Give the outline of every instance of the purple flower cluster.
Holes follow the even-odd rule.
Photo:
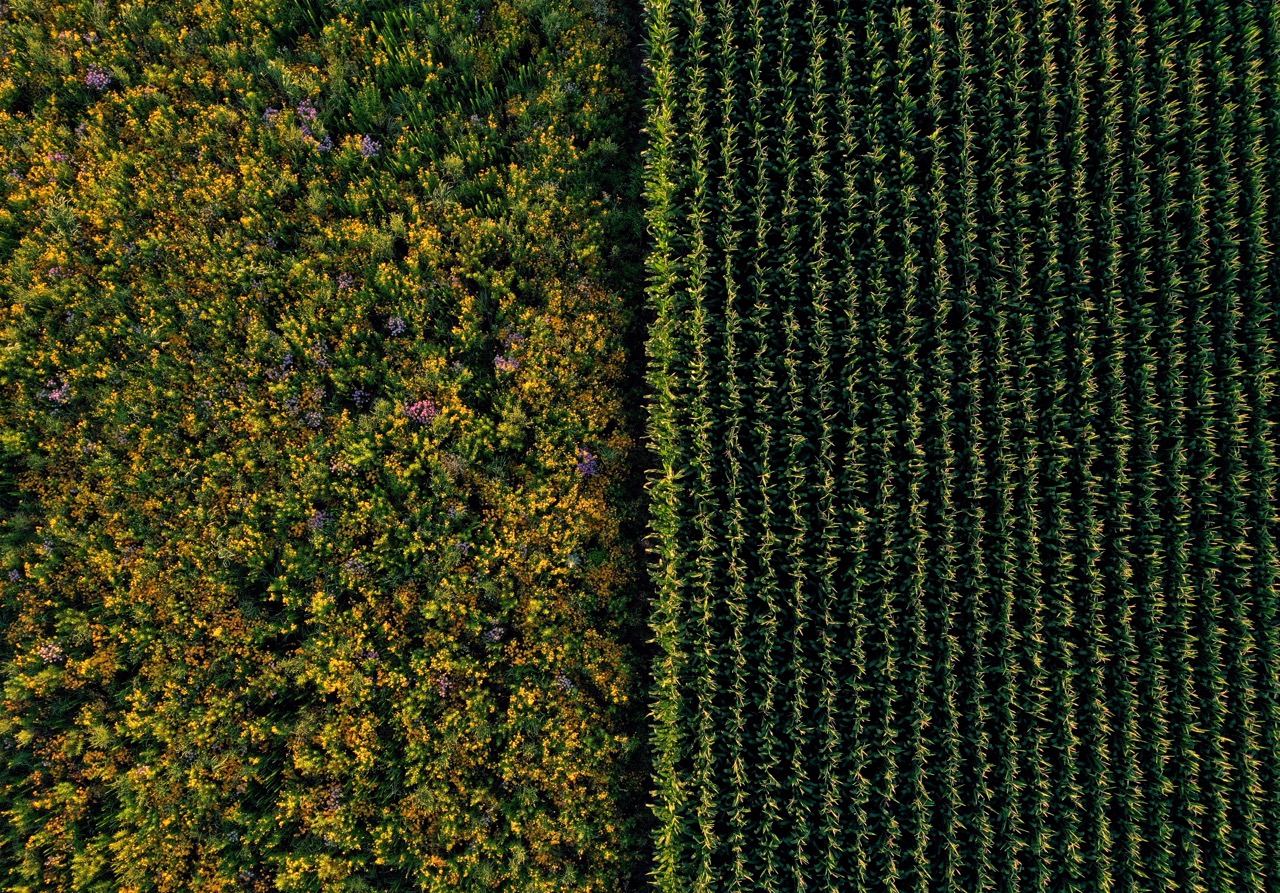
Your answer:
[[[361,146],[361,154],[366,158],[376,157],[381,152],[382,145],[371,136],[367,134],[362,137]]]
[[[353,402],[360,407],[365,407],[371,402],[372,396],[367,390],[362,387],[356,387],[352,393]]]
[[[51,379],[46,382],[46,389],[41,392],[40,396],[54,403],[61,404],[67,403],[70,398],[70,392],[69,385],[64,381],[60,381]]]
[[[505,627],[498,625],[493,625],[485,632],[484,637],[488,642],[495,643],[500,641],[504,638],[506,631]]]
[[[322,152],[329,152],[333,147],[333,143],[331,137],[326,134],[316,147]]]
[[[104,69],[96,65],[89,65],[85,77],[85,84],[91,88],[99,91],[103,91],[113,82],[110,73]]]
[[[52,153],[46,156],[47,161],[52,162],[66,162],[70,161],[70,157],[68,154],[61,152],[55,152],[57,153]]]
[[[454,684],[448,673],[442,673],[437,675],[435,681],[438,692],[441,697],[447,696],[454,689]]]
[[[269,107],[263,112],[262,121],[267,124],[273,124],[279,114],[279,110],[273,107]]]
[[[472,548],[472,543],[464,541],[460,541],[454,545],[457,548],[461,555],[465,556]]]
[[[400,316],[396,316],[389,319],[387,323],[388,332],[393,337],[397,337],[401,335],[406,331],[407,327],[406,321]]]
[[[64,655],[60,646],[54,642],[45,642],[38,647],[37,654],[46,664],[61,663],[64,659]]]
[[[438,408],[431,399],[427,398],[405,405],[404,410],[405,414],[412,420],[421,424],[426,424],[434,419],[438,413]]]
[[[314,124],[318,117],[318,111],[309,99],[304,99],[297,107],[297,112],[299,119],[307,124]]]
[[[578,453],[578,461],[576,469],[579,474],[585,476],[593,476],[599,473],[601,469],[600,463],[598,457],[585,448],[579,448]]]
[[[557,675],[555,679],[555,683],[558,689],[562,691],[571,691],[575,687],[572,681],[566,675]]]
[[[367,572],[367,566],[365,562],[354,557],[347,560],[344,564],[344,568],[353,576],[359,578],[366,576]]]
[[[22,574],[20,570],[15,568],[10,570],[8,575],[10,582],[19,582],[22,578]]]
[[[512,372],[519,368],[519,361],[502,355],[497,355],[494,359],[495,368],[500,372]]]
[[[331,520],[331,515],[327,512],[323,510],[318,510],[308,519],[307,526],[313,532],[318,532],[324,528],[327,523]]]
[[[339,274],[336,281],[338,290],[347,290],[353,288],[355,283],[355,278],[350,272],[344,272]]]

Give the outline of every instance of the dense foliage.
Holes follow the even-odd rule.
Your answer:
[[[643,702],[635,660],[637,563],[626,505],[634,443],[623,410],[630,318],[619,284],[636,261],[628,147],[634,120],[626,18],[604,0],[166,0],[13,0],[0,4],[0,625],[0,889],[15,891],[617,891],[638,869]]]
[[[651,437],[659,457],[650,484],[658,557],[656,740],[659,886],[664,891],[1273,891],[1280,888],[1280,679],[1275,496],[1280,270],[1280,2],[1229,0],[652,0],[648,187],[652,233]]]

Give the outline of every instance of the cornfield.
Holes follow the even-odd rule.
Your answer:
[[[1280,315],[1280,4],[1266,0],[832,0],[651,0],[648,20],[651,79],[646,185],[651,233],[649,362],[652,519],[659,657],[655,670],[656,884],[663,891],[1272,891],[1280,889],[1280,631],[1277,621],[1276,383]]]

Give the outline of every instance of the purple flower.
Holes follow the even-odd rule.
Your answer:
[[[86,85],[93,89],[100,91],[104,90],[111,84],[112,80],[110,73],[104,69],[96,65],[89,65],[85,77],[85,81]]]
[[[54,642],[45,642],[38,647],[37,653],[46,664],[61,663],[64,659],[64,655],[62,650],[58,644]]]
[[[464,541],[460,541],[454,545],[464,557],[469,552],[472,547],[472,543]]]
[[[323,139],[318,143],[317,148],[322,152],[327,152],[331,150],[333,146],[332,138],[328,135],[325,135]]]
[[[403,334],[406,330],[407,326],[406,321],[401,317],[397,316],[389,319],[387,323],[388,332],[392,337],[397,337]]]
[[[437,675],[435,681],[437,689],[441,697],[448,695],[454,689],[454,684],[448,673],[442,673]]]
[[[349,289],[353,287],[355,282],[355,279],[353,275],[347,272],[342,272],[337,278],[337,287],[340,291]]]
[[[70,393],[69,386],[65,381],[60,381],[53,379],[49,379],[46,384],[46,389],[42,391],[40,396],[53,402],[59,404],[65,404],[69,399]]]
[[[406,405],[404,409],[405,414],[412,420],[421,424],[425,424],[433,420],[438,415],[438,408],[431,399],[427,398]]]
[[[576,467],[577,472],[581,475],[586,476],[593,476],[599,473],[600,469],[600,463],[598,458],[588,450],[581,448],[577,451],[579,460]]]
[[[8,575],[10,582],[17,582],[21,580],[22,576],[21,571],[15,568],[10,570]]]
[[[308,520],[307,524],[309,529],[313,532],[317,532],[323,529],[327,523],[331,520],[330,514],[323,510],[317,510]]]
[[[262,117],[262,121],[267,124],[273,124],[280,112],[274,107],[270,107],[265,110]]]
[[[50,281],[54,281],[65,278],[62,268],[56,264],[48,269],[47,276]]]
[[[344,563],[344,568],[353,576],[358,577],[364,577],[367,572],[367,567],[366,563],[359,559],[354,557],[349,559]]]
[[[492,642],[498,642],[502,640],[506,632],[505,628],[499,625],[494,625],[487,630],[484,636],[487,641]]]
[[[313,429],[320,428],[323,423],[323,413],[318,410],[312,410],[305,414],[304,419],[305,424]]]
[[[70,161],[70,157],[68,154],[61,152],[58,152],[47,155],[47,161],[54,162],[66,162]]]
[[[381,152],[381,144],[371,136],[366,134],[362,137],[361,146],[361,154],[367,158],[375,157]]]
[[[297,107],[297,112],[299,119],[308,123],[314,123],[317,119],[318,115],[318,111],[309,99],[304,99]]]
[[[501,372],[512,372],[519,368],[519,362],[515,359],[506,357],[502,355],[497,355],[494,360],[494,364],[496,369]]]
[[[555,679],[555,683],[558,688],[563,691],[571,691],[575,687],[572,681],[566,675],[557,675]]]
[[[357,387],[352,394],[352,398],[356,405],[362,407],[367,406],[372,399],[372,395],[362,387]]]

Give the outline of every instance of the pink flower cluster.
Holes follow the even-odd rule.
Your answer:
[[[438,414],[438,408],[432,400],[428,398],[408,404],[404,407],[405,414],[412,420],[421,424],[426,424],[433,420]]]
[[[55,403],[64,404],[70,399],[70,389],[67,383],[50,379],[46,384],[46,389],[41,392],[41,396]]]

